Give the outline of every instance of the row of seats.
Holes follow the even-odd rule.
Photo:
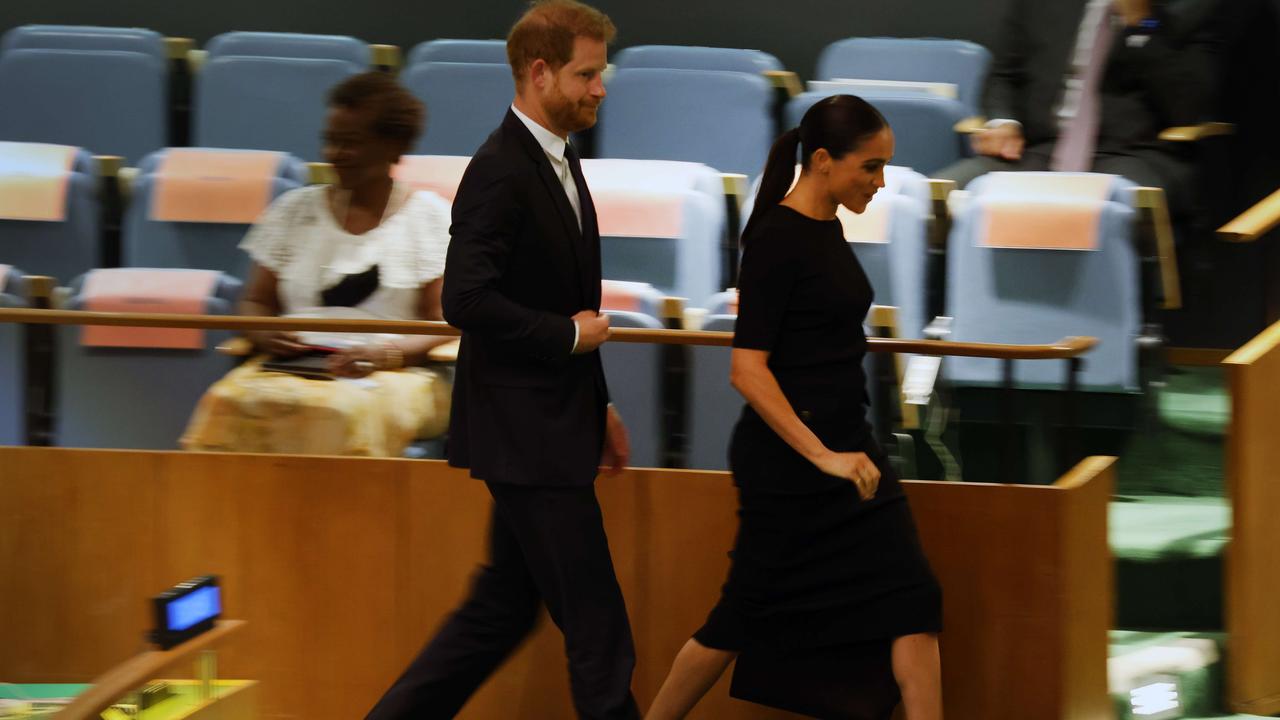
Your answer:
[[[151,30],[26,25],[9,31],[0,42],[0,92],[19,110],[0,115],[0,139],[86,146],[96,153],[122,155],[130,165],[166,144],[169,81],[164,38]],[[765,76],[783,73],[780,61],[760,50],[642,45],[618,53],[594,146],[596,157],[699,162],[725,172],[757,175],[777,131],[774,87]],[[354,38],[273,33],[228,33],[210,40],[193,82],[192,145],[277,150],[319,161],[325,92],[343,79],[371,67],[370,46]],[[963,149],[951,126],[974,111],[990,54],[980,46],[959,40],[854,38],[833,44],[822,53],[817,87],[790,102],[784,118],[793,125],[813,102],[835,92],[856,91],[881,108],[899,133],[900,163],[928,174],[959,157]],[[513,95],[503,41],[436,40],[418,45],[409,54],[402,81],[428,108],[428,129],[413,152],[418,154],[470,155],[500,120]]]
[[[121,265],[128,267],[197,268],[221,271],[242,280],[247,279],[249,257],[237,247],[255,216],[274,198],[307,182],[308,167],[295,158],[281,154],[210,149],[175,148],[145,156],[130,187],[121,230]],[[697,304],[721,289],[727,281],[722,266],[728,231],[728,212],[721,175],[702,165],[661,161],[587,160],[583,165],[598,210],[603,238],[602,259],[606,278],[649,282],[666,294],[684,297]],[[81,171],[79,159],[66,178],[64,211],[59,221],[6,219],[0,205],[0,261],[65,281],[103,264],[101,199],[93,176]],[[400,180],[452,200],[468,158],[447,156],[409,156],[395,171]],[[257,212],[227,215],[244,201],[241,194],[223,201],[218,194],[239,189],[256,194]],[[223,166],[229,159],[256,164],[253,175],[233,176]],[[9,145],[7,151],[13,158],[23,149]],[[0,182],[7,177],[0,157]],[[20,179],[21,166],[10,179]],[[76,158],[88,158],[76,150]]]
[[[952,331],[958,340],[1021,343],[1046,342],[1077,333],[1104,338],[1104,351],[1084,370],[1085,387],[1136,388],[1132,342],[1142,322],[1135,241],[1133,184],[1121,178],[1088,174],[995,174],[952,196],[952,227],[946,255],[946,313],[957,318]],[[583,165],[600,214],[605,278],[647,282],[663,293],[686,298],[695,307],[703,307],[723,285],[722,245],[726,237],[726,209],[719,175],[702,165],[657,161],[588,160]],[[898,307],[901,334],[920,338],[930,320],[928,224],[934,212],[927,179],[910,169],[890,166],[885,188],[862,215],[841,212],[847,237],[877,290],[878,303]],[[249,260],[237,246],[250,218],[230,223],[199,217],[175,220],[155,217],[166,155],[161,153],[142,162],[125,215],[122,248],[125,267],[211,268],[244,279]],[[93,184],[73,169],[68,189],[66,219],[61,223],[0,220],[6,241],[0,261],[59,278],[71,278],[97,265]],[[407,158],[398,170],[401,179],[452,199],[467,158],[418,156]],[[289,156],[278,156],[262,202],[302,183],[303,165]],[[1033,246],[1016,249],[987,247],[993,213],[1018,227],[1017,236],[1031,238]],[[990,362],[959,360],[952,368],[959,378],[991,377]],[[1092,236],[1091,250],[1055,248],[1051,241],[1071,227],[1069,234]],[[230,184],[210,171],[186,189],[200,197]],[[1055,384],[1059,377],[1033,365],[1016,378],[1023,384]],[[168,155],[215,160],[231,151],[174,149]],[[1042,309],[1048,318],[1028,310]]]
[[[969,193],[954,193],[947,265],[947,312],[953,316],[953,340],[1018,344],[1049,342],[1068,335],[1093,335],[1102,341],[1081,376],[1082,389],[1125,394],[1137,390],[1136,340],[1140,318],[1130,182],[1109,176],[1021,174],[1014,183],[1008,176],[994,174],[975,183]],[[927,249],[925,227],[930,210],[925,178],[904,168],[889,168],[887,187],[861,216],[844,215],[846,235],[878,292],[877,302],[899,306],[899,334],[919,338],[928,319],[924,307]],[[725,421],[742,402],[727,384],[727,349],[697,348],[691,370],[690,462],[696,467],[722,467]],[[654,383],[662,367],[657,346],[609,345],[610,371],[626,399],[619,404],[636,408],[640,458],[658,457],[664,436]],[[619,327],[661,327],[655,307],[663,292],[648,286],[648,290],[622,305],[606,299]],[[995,361],[958,358],[948,361],[947,376],[956,385],[993,387],[1001,382],[1001,369]],[[731,331],[737,304],[733,295],[716,294],[702,302],[709,314],[703,329]],[[1053,363],[1019,363],[1016,381],[1024,387],[1058,387],[1062,376]],[[1040,232],[1024,223],[1048,215],[1054,232]],[[1011,247],[995,241],[1011,235],[1043,242]],[[1076,188],[1063,187],[1064,178],[1076,181]],[[1067,244],[1054,245],[1053,239],[1065,237]],[[1011,233],[1009,223],[1025,224]]]

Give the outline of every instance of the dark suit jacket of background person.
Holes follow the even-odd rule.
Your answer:
[[[1129,47],[1123,32],[1117,32],[1100,87],[1101,103],[1097,152],[1130,152],[1141,147],[1169,146],[1156,138],[1165,127],[1194,124],[1210,119],[1215,102],[1216,19],[1221,0],[1154,0],[1152,11],[1161,24],[1142,47]],[[1061,103],[1065,78],[1086,4],[1085,0],[1012,0],[1000,29],[984,93],[984,110],[988,117],[1019,120],[1028,147],[1054,142],[1058,134],[1057,111]]]
[[[463,331],[456,369],[448,451],[449,465],[470,468],[472,477],[486,481],[527,485],[591,485],[597,474],[603,445],[607,392],[599,350],[573,356],[574,328],[571,316],[584,309],[599,310],[601,295],[600,243],[594,208],[585,184],[578,178],[582,229],[544,150],[511,110],[475,154],[462,179],[455,200],[442,299],[445,319]]]

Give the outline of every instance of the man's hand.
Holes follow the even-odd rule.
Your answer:
[[[629,462],[630,449],[627,431],[620,416],[613,405],[609,405],[606,414],[605,440],[601,463],[603,467],[609,470],[610,474],[618,474]]]
[[[1025,142],[1020,126],[1014,123],[1004,123],[994,127],[986,128],[973,135],[971,141],[974,151],[979,154],[999,158],[1010,161],[1015,161],[1021,159],[1023,153]]]
[[[578,325],[578,342],[574,352],[578,354],[587,353],[596,349],[608,339],[610,333],[608,316],[593,310],[583,310],[572,316],[572,320]]]

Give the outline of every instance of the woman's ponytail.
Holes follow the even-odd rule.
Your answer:
[[[757,193],[751,216],[747,223],[742,236],[745,241],[757,219],[784,199],[794,181],[798,153],[800,146],[800,129],[796,127],[785,132],[776,139],[770,151]]]

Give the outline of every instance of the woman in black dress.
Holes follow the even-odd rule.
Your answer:
[[[836,212],[838,205],[860,214],[884,181],[884,168],[895,151],[893,133],[879,112],[860,98],[841,94],[819,102],[773,145],[743,242],[739,311],[733,345],[731,382],[747,401],[730,442],[730,463],[740,499],[740,526],[723,595],[705,623],[683,647],[649,712],[650,720],[684,717],[737,657],[733,696],[822,717],[887,718],[901,698],[908,720],[935,720],[943,717],[937,633],[941,630],[941,592],[920,547],[907,500],[864,416],[868,400],[862,363],[868,347],[862,323],[872,301],[872,288],[845,240]],[[803,172],[790,191],[798,150]]]

